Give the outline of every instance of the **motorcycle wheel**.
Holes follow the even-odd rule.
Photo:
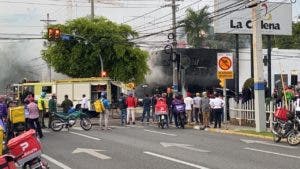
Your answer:
[[[62,130],[64,125],[64,122],[62,120],[58,119],[54,119],[51,123],[51,125],[50,126],[53,131],[57,132]]]
[[[294,130],[288,134],[287,139],[288,144],[292,146],[296,146],[296,145],[300,144],[300,133],[298,131]]]
[[[181,113],[180,115],[179,113],[179,120],[181,128],[184,129],[185,128],[184,124],[185,126],[185,115]]]
[[[80,122],[80,126],[83,127],[81,128],[87,131],[91,129],[92,128],[92,124],[89,118],[82,118]]]

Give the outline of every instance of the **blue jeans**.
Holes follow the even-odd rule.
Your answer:
[[[146,114],[147,114],[147,122],[149,122],[150,114],[150,107],[144,107],[142,117],[141,122],[143,122]]]
[[[121,109],[120,115],[121,119],[121,123],[122,125],[126,123],[127,111],[126,109]]]

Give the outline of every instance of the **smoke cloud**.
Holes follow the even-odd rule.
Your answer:
[[[8,86],[12,84],[21,82],[25,78],[31,81],[46,81],[49,79],[48,72],[48,67],[46,63],[42,60],[41,55],[41,49],[43,49],[43,40],[23,40],[21,41],[0,41],[0,61],[1,59],[0,66],[0,93],[4,94]],[[65,77],[67,77],[56,73],[53,73],[53,79],[59,79]]]

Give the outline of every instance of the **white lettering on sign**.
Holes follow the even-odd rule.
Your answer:
[[[29,143],[28,142],[24,142],[20,144],[20,145],[22,149],[22,151],[24,151],[29,147]]]

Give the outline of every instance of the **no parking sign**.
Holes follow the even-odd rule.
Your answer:
[[[218,53],[217,56],[217,63],[218,67],[217,71],[217,75],[219,79],[233,79],[233,54],[231,53]]]

